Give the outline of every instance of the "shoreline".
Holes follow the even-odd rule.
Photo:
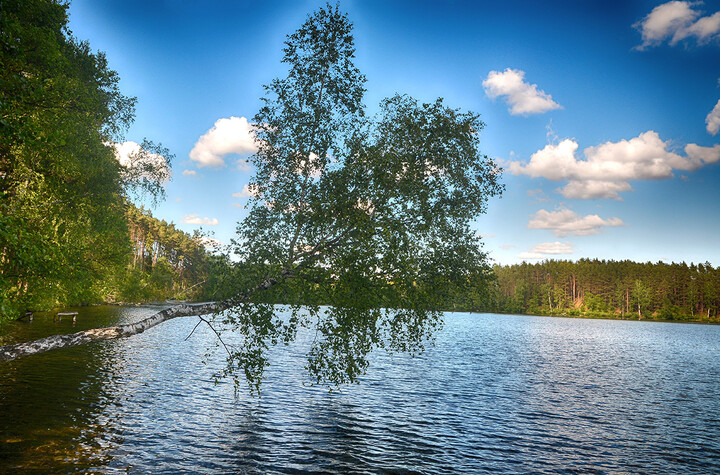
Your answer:
[[[553,318],[591,319],[608,320],[641,322],[662,323],[691,324],[716,325],[720,325],[720,320],[689,320],[671,319],[649,318],[630,318],[616,317],[605,315],[583,315],[561,314],[520,313],[514,312],[485,311],[467,310],[445,310],[445,312],[452,313],[477,313],[499,315],[512,315],[531,316]]]

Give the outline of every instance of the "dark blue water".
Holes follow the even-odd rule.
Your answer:
[[[260,398],[250,397],[244,387],[236,397],[231,381],[213,385],[212,375],[224,361],[221,352],[202,363],[212,333],[202,327],[187,341],[183,341],[197,321],[190,319],[173,320],[131,339],[40,355],[0,366],[0,471],[96,472],[109,473],[286,473],[319,472],[364,473],[554,472],[640,473],[720,472],[720,326],[467,314],[446,314],[446,326],[437,336],[436,345],[418,358],[376,353],[368,373],[359,383],[336,392],[306,385],[302,344],[276,349]],[[149,310],[108,308],[85,310],[94,321],[138,320]],[[34,322],[19,324],[4,338],[5,342],[65,325],[71,331],[71,322],[59,324],[37,317]]]

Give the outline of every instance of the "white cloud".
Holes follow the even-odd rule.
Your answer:
[[[642,20],[633,26],[641,31],[643,43],[636,48],[641,50],[658,45],[669,39],[669,45],[674,45],[682,40],[693,38],[701,45],[720,38],[720,11],[708,16],[700,17],[701,12],[692,8],[702,2],[671,1],[656,7]]]
[[[511,106],[509,112],[513,115],[526,115],[542,113],[552,110],[562,108],[559,104],[552,100],[552,96],[537,88],[537,84],[530,84],[524,81],[525,72],[508,68],[503,72],[495,71],[491,71],[486,79],[482,83],[486,93],[489,98],[494,99],[500,96],[505,96],[506,103]]]
[[[685,31],[681,32],[687,37],[693,36],[697,38],[698,43],[703,44],[707,43],[715,39],[718,39],[720,32],[720,12],[717,12],[710,16],[703,17],[698,20]]]
[[[112,144],[115,150],[115,157],[122,166],[126,168],[130,176],[141,179],[148,179],[152,181],[159,177],[162,184],[166,183],[172,178],[172,171],[168,165],[166,158],[161,155],[150,152],[142,148],[141,145],[133,141],[127,141],[125,142]]]
[[[551,230],[556,236],[563,237],[570,235],[582,236],[596,234],[600,233],[604,227],[611,227],[622,226],[625,224],[618,218],[603,219],[597,215],[589,215],[581,217],[573,211],[568,209],[561,209],[551,212],[541,209],[533,217],[528,224],[528,229],[544,229]]]
[[[707,115],[706,120],[707,127],[706,128],[707,132],[712,135],[716,135],[720,130],[720,99],[711,112]]]
[[[187,169],[182,172],[183,177],[184,176],[196,176],[197,174],[198,173],[194,170],[189,170]]]
[[[245,184],[241,192],[233,193],[231,197],[240,198],[248,198],[252,197],[257,198],[259,193],[257,186]]]
[[[712,147],[704,147],[693,144],[689,144],[685,147],[685,151],[692,166],[692,168],[686,168],[689,170],[693,170],[701,167],[707,164],[711,164],[720,161],[720,144],[717,144]]]
[[[568,242],[560,242],[556,241],[556,242],[538,244],[528,251],[522,252],[518,255],[518,258],[523,259],[541,259],[546,257],[549,255],[564,255],[573,253],[573,245]]]
[[[205,247],[208,251],[215,251],[225,246],[225,243],[217,239],[206,236],[200,236],[197,240],[197,242]]]
[[[198,139],[190,153],[190,159],[197,163],[199,167],[211,167],[218,168],[226,166],[225,157],[232,154],[240,155],[254,153],[257,149],[254,139],[253,127],[245,117],[232,117],[218,119],[212,128]],[[247,160],[241,160],[239,167],[246,167]]]
[[[206,217],[202,218],[196,214],[187,214],[178,222],[182,223],[198,225],[207,225],[214,226],[219,224],[218,218],[210,218]]]
[[[571,199],[612,199],[621,200],[619,192],[631,191],[632,187],[629,183],[620,181],[621,182],[590,180],[583,181],[570,181],[567,185],[555,191],[559,192],[565,197]]]
[[[578,147],[578,143],[570,139],[566,139],[557,144],[549,144],[532,155],[530,161],[526,164],[516,161],[509,162],[509,167],[510,172],[516,175],[525,174],[534,178],[543,177],[555,181],[564,180],[570,177],[574,176],[574,172],[577,166],[577,161],[575,157],[575,153]]]
[[[508,167],[510,172],[516,175],[528,175],[535,178],[540,177],[555,181],[568,181],[567,185],[557,191],[567,198],[578,199],[611,198],[620,199],[619,193],[631,190],[630,180],[655,180],[673,177],[673,170],[693,171],[720,159],[720,146],[710,147],[701,147],[695,144],[688,144],[685,148],[685,157],[669,150],[670,143],[661,140],[658,134],[651,130],[629,140],[610,142],[586,148],[583,152],[585,160],[579,159],[576,155],[579,143],[567,138],[556,144],[549,144],[533,154],[527,164],[515,161],[509,163]]]

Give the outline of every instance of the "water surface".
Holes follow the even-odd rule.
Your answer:
[[[720,472],[720,326],[449,313],[435,345],[417,358],[377,353],[361,382],[337,392],[310,386],[303,368],[303,344],[275,349],[260,398],[249,396],[243,387],[237,396],[230,381],[213,384],[212,374],[223,364],[222,353],[204,358],[214,336],[203,326],[185,342],[197,319],[175,319],[129,339],[47,353],[0,365],[0,471],[8,473],[35,469],[54,472],[152,473],[205,472],[295,473],[309,471],[356,473],[440,473],[592,471],[602,473],[653,472]],[[101,307],[81,310],[76,324],[39,316],[32,322],[15,323],[0,340],[4,344],[49,333],[136,320],[155,310],[146,308]]]

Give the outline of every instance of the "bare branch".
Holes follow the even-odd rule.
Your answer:
[[[201,321],[201,322],[205,322],[216,335],[218,339],[225,349],[228,354],[228,356],[232,357],[232,355],[230,351],[222,338],[220,334],[212,325],[208,320],[200,316],[198,316]]]
[[[186,341],[193,335],[195,331],[203,321],[203,320],[201,317],[200,319],[193,329],[184,340],[185,341]]]

